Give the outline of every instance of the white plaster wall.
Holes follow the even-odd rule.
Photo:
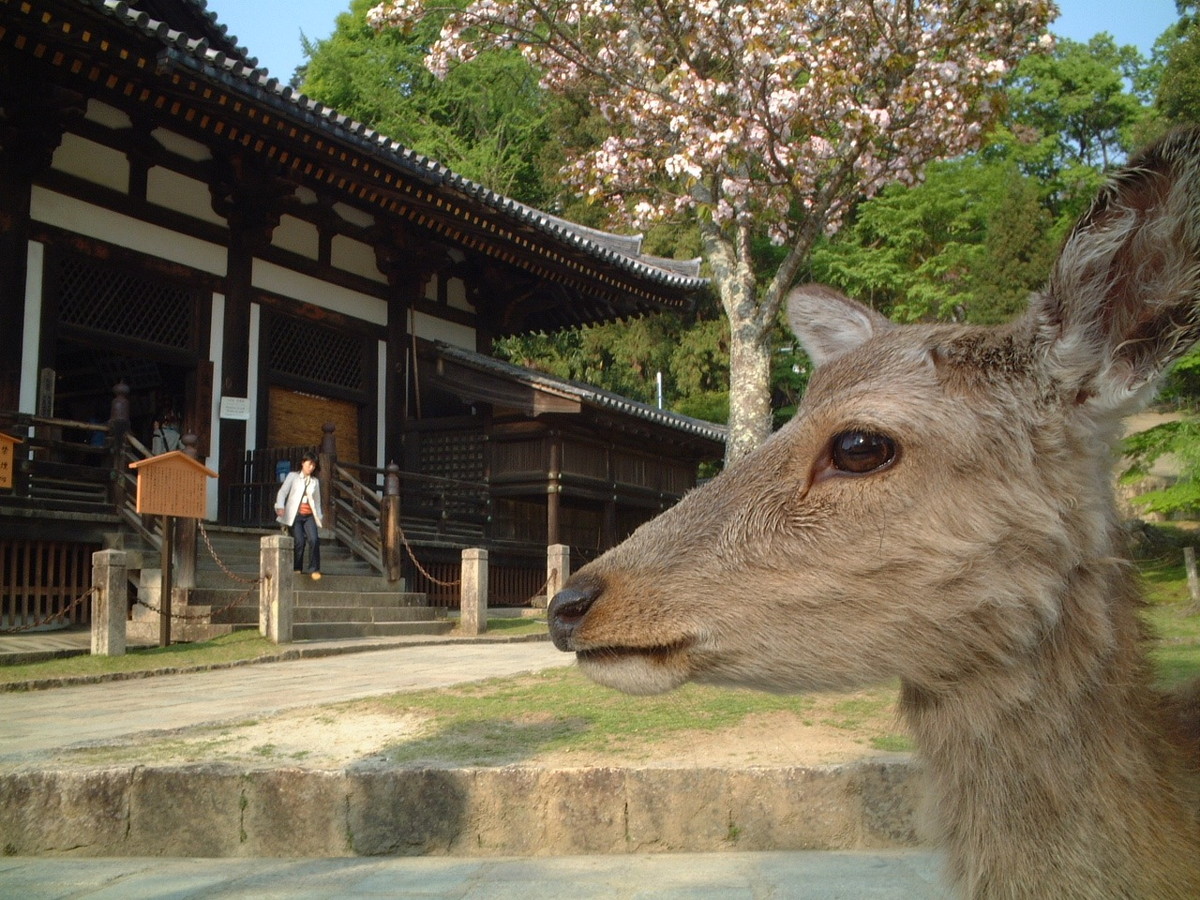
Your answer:
[[[61,144],[54,153],[52,168],[122,193],[128,192],[129,176],[129,164],[123,153],[73,134],[64,134]]]
[[[313,260],[319,259],[319,232],[315,225],[292,216],[282,215],[279,224],[272,232],[272,244],[281,249],[288,250]]]
[[[374,249],[365,243],[348,238],[343,235],[335,235],[332,240],[331,249],[331,262],[334,267],[385,284],[388,280],[378,269]]]
[[[226,220],[212,209],[212,196],[207,184],[163,167],[153,167],[148,171],[147,186],[147,200],[151,203],[200,220],[223,226]]]
[[[161,127],[151,131],[151,136],[169,151],[192,161],[200,162],[209,161],[212,157],[209,147]]]
[[[460,348],[475,351],[476,347],[476,340],[475,329],[461,324],[440,319],[418,312],[413,312],[413,325],[415,333],[418,337],[428,340],[438,340]]]
[[[257,404],[259,389],[259,351],[261,327],[261,304],[252,303],[250,309],[249,359],[248,364],[247,394],[249,410],[249,418],[246,424],[246,451],[257,450],[257,434],[258,412]]]
[[[223,380],[222,357],[221,349],[223,345],[225,298],[223,294],[215,293],[212,298],[210,322],[210,336],[209,359],[213,364],[213,385],[210,414],[211,428],[207,466],[215,471],[220,471],[220,453],[221,423],[219,415],[220,398]],[[218,515],[220,486],[219,479],[208,478],[207,482],[206,501],[206,519],[215,520]]]
[[[198,269],[222,277],[226,272],[227,252],[225,247],[203,241],[127,216],[91,205],[71,197],[34,186],[31,203],[31,215],[34,220]]]
[[[85,115],[85,119],[114,130],[132,128],[132,120],[125,112],[94,99],[88,99]]]
[[[255,287],[380,325],[385,325],[387,321],[387,306],[384,300],[364,295],[259,259],[254,259],[252,282]]]
[[[22,340],[22,359],[21,380],[19,388],[19,411],[31,414],[35,413],[38,386],[40,330],[41,326],[44,267],[44,245],[37,242],[29,242],[27,250],[27,270],[25,290],[25,305]]]
[[[452,278],[447,281],[447,303],[450,307],[469,312],[474,312],[474,307],[466,300],[466,286],[462,279],[458,278]]]
[[[384,458],[386,430],[388,425],[386,414],[386,407],[388,375],[387,343],[379,340],[377,350],[377,395],[376,399],[377,421],[377,442],[375,458],[378,466],[385,467],[391,461]]]

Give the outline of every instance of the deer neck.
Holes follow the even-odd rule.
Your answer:
[[[1026,658],[1003,670],[979,671],[955,684],[930,687],[903,682],[901,703],[930,777],[929,820],[946,845],[951,873],[967,896],[1200,896],[1200,838],[1191,786],[1179,752],[1170,744],[1142,645],[1142,629],[1137,617],[1138,587],[1130,567],[1113,560],[1074,569],[1062,583],[1061,616]]]

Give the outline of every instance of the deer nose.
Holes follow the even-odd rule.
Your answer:
[[[548,606],[548,616],[550,635],[557,649],[569,652],[573,650],[573,633],[599,595],[599,589],[593,585],[586,585],[582,587],[567,587],[557,593]]]

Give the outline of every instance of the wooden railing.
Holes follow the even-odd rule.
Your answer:
[[[109,424],[75,421],[2,410],[0,414],[0,428],[22,442],[14,446],[13,485],[8,497],[15,505],[35,507],[46,506],[67,511],[93,512],[102,511],[110,505],[115,464]]]
[[[332,520],[335,535],[342,544],[382,574],[388,573],[385,558],[382,499],[376,488],[367,486],[355,476],[346,465],[335,464],[331,488],[330,504],[335,510]],[[374,473],[380,470],[368,469]]]

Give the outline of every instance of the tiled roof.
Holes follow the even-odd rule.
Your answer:
[[[436,161],[415,152],[365,124],[352,119],[299,92],[261,67],[207,8],[207,0],[150,0],[136,5],[125,0],[77,0],[162,43],[166,58],[222,83],[228,89],[269,104],[278,111],[300,117],[308,126],[335,134],[376,159],[396,167],[429,186],[450,188],[522,225],[530,226],[564,245],[569,245],[598,260],[668,288],[689,292],[703,289],[709,281],[699,276],[700,260],[679,261],[641,254],[641,236],[621,236],[577,225],[508,198],[456,173]]]
[[[571,398],[591,407],[609,409],[668,428],[724,444],[727,438],[727,428],[721,425],[660,409],[589,385],[560,378],[437,341],[434,346],[437,354],[446,360],[560,396]]]

